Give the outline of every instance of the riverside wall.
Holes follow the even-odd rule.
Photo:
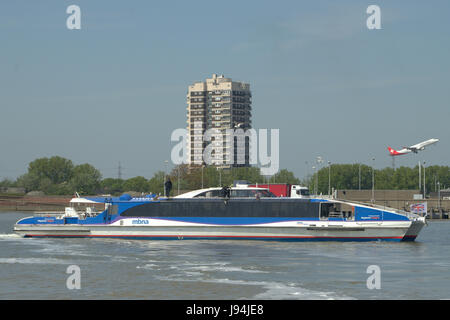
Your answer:
[[[420,195],[419,190],[374,190],[373,198],[375,204],[383,206],[390,207],[406,211],[410,211],[410,205],[413,204],[426,202],[428,210],[428,218],[448,219],[450,212],[450,200],[439,199],[436,197],[428,197],[425,199],[414,199],[415,195]],[[337,198],[340,199],[361,202],[368,203],[372,203],[372,190],[337,190]]]
[[[0,211],[20,211],[25,212],[48,211],[64,211],[64,208],[69,205],[69,203],[72,198],[71,196],[24,196],[4,195],[0,195]]]

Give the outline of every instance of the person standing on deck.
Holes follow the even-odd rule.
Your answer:
[[[168,177],[164,185],[165,189],[165,193],[166,197],[169,197],[170,196],[170,192],[172,188],[172,183],[170,179],[170,177]]]

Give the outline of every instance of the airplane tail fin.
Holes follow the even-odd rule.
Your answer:
[[[400,155],[400,153],[394,149],[392,149],[392,148],[388,146],[388,150],[391,156]]]

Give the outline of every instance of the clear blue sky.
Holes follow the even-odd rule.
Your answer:
[[[26,172],[28,163],[36,158],[57,155],[71,159],[76,164],[91,163],[101,171],[104,177],[116,177],[119,160],[122,165],[124,179],[139,175],[149,178],[158,170],[164,169],[164,160],[170,158],[172,130],[186,126],[186,93],[188,85],[217,73],[236,80],[250,83],[253,95],[253,128],[280,128],[280,166],[293,171],[300,178],[311,172],[312,161],[318,156],[334,163],[371,163],[374,156],[377,169],[392,165],[386,146],[398,148],[432,138],[439,138],[440,142],[421,153],[397,158],[396,165],[414,166],[420,159],[428,164],[449,165],[450,153],[450,2],[446,1],[231,1],[30,1],[0,1],[0,178],[14,178]],[[81,30],[68,30],[66,9],[71,3],[81,7]],[[366,9],[371,3],[381,7],[381,30],[368,30]]]

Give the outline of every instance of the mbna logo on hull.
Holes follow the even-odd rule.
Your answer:
[[[134,219],[133,221],[132,219],[132,223],[133,225],[137,224],[141,225],[142,224],[147,224],[145,225],[149,224],[149,221],[148,220],[138,219]]]

